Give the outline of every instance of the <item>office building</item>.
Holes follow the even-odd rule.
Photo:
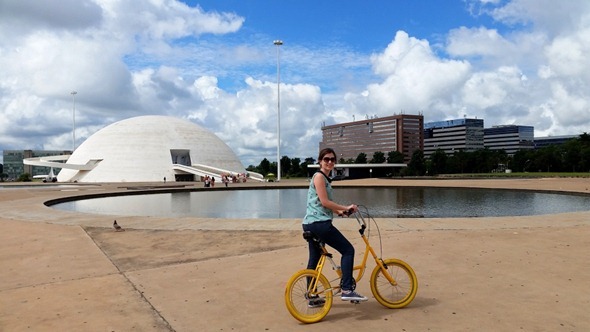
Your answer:
[[[8,175],[8,180],[15,180],[25,173],[29,174],[31,178],[40,175],[47,175],[50,171],[50,167],[27,165],[22,161],[27,158],[37,158],[60,155],[71,154],[71,151],[57,150],[54,151],[50,150],[3,150],[4,169],[4,173]]]
[[[338,160],[355,160],[360,153],[366,154],[369,161],[375,152],[382,152],[386,155],[392,151],[400,151],[404,156],[404,161],[408,162],[415,150],[421,150],[423,147],[423,115],[412,115],[400,114],[384,117],[375,117],[362,120],[325,126],[322,126],[322,140],[319,145],[320,149],[327,147],[333,148],[338,155]]]
[[[579,137],[579,135],[563,135],[561,136],[557,136],[535,137],[534,140],[534,147],[535,149],[539,149],[550,145],[560,145],[565,143],[566,141]]]
[[[472,119],[465,118],[461,119],[432,122],[424,124],[424,156],[427,158],[438,149],[442,149],[445,153],[450,155],[457,151],[471,152],[484,148],[484,123],[483,119]]]
[[[484,147],[493,150],[504,150],[508,155],[512,155],[519,150],[530,149],[534,149],[534,127],[530,126],[512,125],[503,125],[484,129]]]

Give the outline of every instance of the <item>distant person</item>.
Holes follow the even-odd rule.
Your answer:
[[[210,180],[209,176],[206,176],[204,182],[204,187],[210,187]]]
[[[309,231],[316,235],[324,243],[334,248],[342,255],[341,260],[342,277],[341,282],[341,299],[345,301],[368,301],[367,297],[355,292],[355,281],[353,277],[353,271],[355,250],[353,246],[332,223],[334,212],[341,215],[358,211],[358,207],[354,204],[346,205],[341,205],[333,201],[333,192],[329,175],[334,168],[336,160],[336,152],[330,148],[320,150],[318,161],[321,169],[312,176],[308,192],[306,213],[302,225],[304,231]],[[307,268],[315,270],[322,252],[310,239],[308,244],[309,252],[309,257]],[[309,299],[309,307],[322,307],[325,300],[318,297]]]
[[[164,183],[166,183],[166,177],[163,178]]]
[[[215,187],[215,178],[213,175],[211,178],[211,187]]]

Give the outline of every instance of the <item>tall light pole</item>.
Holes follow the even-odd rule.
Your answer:
[[[75,150],[76,146],[75,127],[75,96],[77,93],[76,91],[72,91],[71,93],[72,97],[73,107],[73,134],[72,132],[73,138],[73,144],[72,155]]]
[[[279,40],[274,40],[273,44],[277,46],[277,141],[278,139],[277,146],[277,181],[280,182],[281,178],[280,150],[280,46],[283,45],[283,41]]]

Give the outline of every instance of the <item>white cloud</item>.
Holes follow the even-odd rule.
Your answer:
[[[566,77],[577,77],[586,78],[590,77],[590,63],[587,56],[590,51],[590,24],[586,27],[571,35],[555,38],[545,49],[545,55],[547,59],[547,63],[554,75]]]
[[[105,25],[119,32],[129,33],[150,40],[166,40],[211,33],[216,34],[224,34],[237,31],[243,24],[244,18],[232,13],[205,12],[199,7],[190,7],[185,4],[173,0],[151,1],[127,1],[97,0],[105,12]]]
[[[564,33],[568,34],[578,29],[581,20],[587,20],[590,9],[590,2],[586,1],[572,0],[564,0],[557,2],[550,0],[512,0],[502,6],[496,7],[488,12],[490,15],[497,20],[506,24],[530,26],[530,30],[539,30],[553,37]]]
[[[372,56],[374,72],[384,77],[382,82],[369,85],[366,90],[358,94],[349,94],[345,97],[350,103],[349,108],[355,113],[383,116],[401,112],[415,114],[422,111],[428,113],[428,117],[434,118],[446,110],[444,105],[452,103],[452,97],[455,90],[460,89],[461,85],[467,80],[471,69],[468,62],[438,58],[432,51],[427,41],[410,37],[404,32],[400,31],[396,35],[394,41],[390,43],[383,53]]]
[[[474,28],[461,27],[451,31],[449,35],[449,41],[447,47],[447,52],[456,57],[489,56],[498,57],[506,54],[507,48],[512,54],[514,45],[505,39],[494,29],[488,29],[484,27]]]
[[[264,157],[274,162],[276,153],[277,139],[277,116],[276,83],[259,81],[252,78],[246,78],[247,88],[234,95],[227,94],[217,87],[215,79],[209,78],[199,78],[195,84],[201,96],[207,96],[202,99],[204,105],[188,113],[189,117],[212,130],[249,164],[258,164]],[[325,112],[319,87],[303,84],[281,84],[281,155],[304,158],[309,156],[310,147],[317,147],[320,137],[320,124],[321,118],[316,116]]]
[[[29,0],[3,0],[0,4],[0,30],[10,29],[10,33],[2,34],[5,42],[18,40],[21,36],[37,30],[51,30],[59,32],[72,31],[79,31],[93,27],[97,27],[102,19],[102,9],[94,1],[88,0],[62,0],[57,2]]]

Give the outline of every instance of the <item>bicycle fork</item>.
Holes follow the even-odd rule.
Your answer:
[[[370,252],[376,263],[383,272],[383,276],[387,279],[392,286],[397,286],[397,282],[389,272],[386,265],[384,264],[383,259],[378,257],[375,252],[373,248],[370,245],[366,236],[362,233],[361,232],[361,237],[365,243],[368,250]]]

